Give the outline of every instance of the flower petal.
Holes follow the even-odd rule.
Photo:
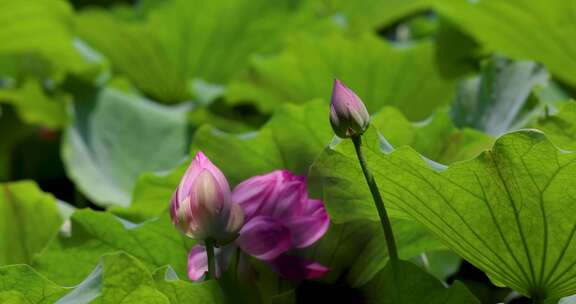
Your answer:
[[[220,189],[223,189],[223,191],[228,197],[230,194],[230,187],[227,180],[222,172],[206,157],[204,153],[200,151],[196,155],[187,169],[181,181],[175,194],[175,199],[180,201],[189,195],[191,187],[199,174],[204,170],[208,170],[212,175],[215,179]],[[229,199],[230,197],[225,198]]]
[[[272,268],[284,278],[291,280],[299,280],[320,278],[327,273],[330,269],[317,262],[312,261],[296,256],[282,255],[270,262]]]
[[[230,214],[227,225],[226,230],[229,231],[239,231],[242,226],[244,223],[244,214],[239,204],[233,203],[231,205]]]
[[[294,179],[283,184],[281,190],[279,193],[277,201],[267,207],[271,209],[268,214],[270,214],[277,219],[282,220],[302,213],[308,195],[306,185],[304,182],[298,179]]]
[[[325,208],[324,204],[322,200],[314,199],[308,199],[304,208],[303,214],[305,215],[326,214],[327,214]]]
[[[236,244],[245,252],[261,260],[271,260],[290,249],[292,246],[290,232],[284,225],[272,217],[264,216],[257,216],[246,223],[240,231],[240,235],[236,241]]]
[[[247,221],[253,217],[259,215],[266,215],[261,213],[261,209],[263,205],[268,205],[272,202],[277,200],[278,194],[277,188],[282,178],[282,171],[278,170],[267,174],[252,177],[242,182],[235,187],[232,196],[233,202],[240,204],[244,212],[245,217]]]
[[[195,245],[191,250],[188,256],[188,275],[190,279],[194,281],[198,281],[202,279],[204,275],[208,270],[207,257],[206,252],[204,246],[199,245]]]
[[[283,221],[284,225],[289,228],[291,234],[293,245],[297,248],[302,248],[310,246],[318,240],[325,234],[329,227],[330,222],[329,217],[321,200],[308,199],[303,214],[289,218]]]

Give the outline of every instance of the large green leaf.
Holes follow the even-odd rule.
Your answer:
[[[348,28],[355,32],[370,30],[377,30],[394,22],[399,19],[424,10],[432,6],[433,0],[359,0],[355,1],[341,0],[331,0],[327,1],[318,1],[320,12],[327,15],[332,15],[337,22],[342,23],[343,27]]]
[[[62,223],[62,219],[57,208],[56,201],[52,195],[43,192],[32,182],[25,181],[19,182],[0,184],[0,265],[23,263],[27,263],[31,262],[33,257],[40,252],[57,233]]]
[[[576,14],[576,2],[569,0],[552,0],[548,1],[532,0],[501,1],[495,0],[468,1],[464,0],[448,0],[437,2],[441,14],[446,16],[475,37],[489,49],[501,51],[508,56],[519,59],[532,59],[542,63],[554,74],[573,85],[576,85],[576,76],[572,71],[576,69],[576,43],[572,38],[576,33],[576,22],[573,16]]]
[[[456,282],[449,288],[444,287],[442,283],[431,275],[414,265],[408,262],[400,261],[396,274],[389,263],[366,288],[366,295],[368,303],[387,304],[411,304],[415,303],[430,304],[459,304],[463,303],[470,304],[480,304],[480,302],[461,282]]]
[[[197,1],[176,0],[167,1],[150,12],[145,21],[122,21],[104,11],[91,11],[81,14],[76,21],[79,35],[91,45],[109,58],[115,69],[127,75],[142,91],[158,100],[169,102],[182,101],[189,97],[189,83],[192,78],[201,78],[212,83],[225,83],[245,67],[251,54],[275,48],[286,32],[295,28],[307,19],[300,13],[301,3],[287,0],[274,1],[258,0],[231,0],[219,1],[201,0]]]
[[[483,153],[473,160],[458,162],[445,169],[433,167],[411,148],[402,148],[390,154],[384,154],[370,146],[365,149],[369,164],[374,173],[384,199],[393,213],[408,215],[417,220],[431,230],[453,250],[489,275],[496,281],[506,285],[526,295],[538,298],[567,296],[576,292],[576,248],[572,241],[576,227],[573,222],[576,196],[576,181],[573,177],[576,169],[576,154],[557,149],[542,133],[534,131],[518,131],[499,138],[492,149]],[[351,150],[326,149],[316,166],[324,173],[328,191],[334,191],[334,181],[339,181],[344,190],[354,189],[352,181],[358,181],[353,165],[335,167],[335,161],[353,157]],[[337,208],[340,221],[356,218],[376,218],[376,213],[369,200],[361,200]],[[329,208],[335,209],[332,202],[328,200]]]
[[[483,133],[471,129],[465,128],[459,129],[454,126],[448,113],[444,110],[438,111],[425,122],[415,123],[410,123],[396,108],[385,107],[372,118],[371,124],[374,129],[378,130],[388,144],[394,147],[409,145],[428,158],[441,163],[446,163],[473,158],[481,151],[491,146],[494,141],[491,137]],[[382,141],[382,136],[377,141]]]
[[[170,303],[199,303],[203,304],[216,303],[224,303],[224,296],[218,283],[212,280],[207,282],[190,282],[186,280],[181,280],[170,267],[163,267],[158,269],[153,273],[155,286],[170,299]]]
[[[39,54],[45,59],[59,65],[55,68],[74,67],[80,58],[74,49],[70,32],[68,27],[72,14],[70,7],[65,1],[57,0],[38,0],[22,1],[0,0],[0,42],[0,56],[22,54]]]
[[[69,304],[102,303],[198,303],[206,304],[213,303],[223,303],[223,295],[217,283],[213,281],[198,283],[180,280],[176,274],[168,266],[158,269],[152,273],[138,260],[125,253],[117,253],[103,256],[98,264],[86,279],[78,285],[73,287],[62,287],[47,279],[27,265],[15,265],[0,267],[0,299],[7,300],[2,303],[32,303],[36,304],[45,303]],[[22,302],[9,302],[8,298],[13,301],[19,300]]]
[[[572,151],[576,151],[576,102],[572,101],[562,106],[562,107],[557,115],[548,115],[538,120],[534,127],[544,131],[551,140],[557,145],[562,148],[567,149]]]
[[[431,160],[448,163],[472,158],[492,145],[493,140],[489,136],[470,129],[458,129],[453,126],[446,112],[438,112],[426,123],[411,123],[396,110],[392,108],[384,108],[381,112],[374,116],[370,127],[363,137],[366,153],[373,155],[379,155],[400,146],[409,145]],[[356,182],[365,180],[355,154],[353,146],[349,139],[337,145],[335,149],[327,148],[315,162],[311,170],[311,179],[318,185],[332,220],[339,223],[354,220],[368,219],[378,221],[378,217],[374,210],[372,197],[366,184]],[[374,174],[377,178],[383,178],[389,173],[385,171],[375,170]]]
[[[139,174],[146,171],[161,171],[173,168],[186,156],[188,143],[186,108],[162,106],[151,101],[122,93],[111,89],[106,89],[76,103],[72,115],[73,123],[67,128],[62,148],[62,154],[68,175],[89,199],[102,206],[115,205],[126,206],[130,204],[132,190]]]
[[[523,126],[526,121],[529,112],[526,108],[528,107],[528,98],[534,88],[546,85],[548,78],[547,72],[536,63],[528,61],[513,62],[501,57],[493,56],[483,67],[480,75],[463,81],[458,87],[458,91],[452,109],[452,114],[455,124],[460,127],[471,127],[495,135],[500,135],[512,129]]]
[[[236,184],[249,177],[279,169],[287,169],[299,174],[306,174],[309,166],[315,158],[330,141],[333,136],[328,120],[326,105],[319,101],[312,101],[302,106],[288,105],[281,107],[261,130],[255,133],[239,135],[224,133],[209,126],[202,127],[196,132],[193,142],[193,153],[198,150],[202,150],[215,164],[221,168],[232,184]]]
[[[223,303],[223,295],[217,283],[213,281],[198,283],[179,280],[177,275],[169,268],[164,267],[152,273],[138,260],[124,253],[103,256],[99,264],[86,280],[59,301],[58,304],[68,304],[89,303],[109,303],[200,303],[204,304],[215,303]]]
[[[245,67],[249,56],[257,52],[274,50],[282,40],[285,34],[294,30],[308,21],[313,21],[312,16],[300,11],[305,5],[305,1],[280,0],[272,2],[264,0],[227,0],[215,2],[208,0],[200,0],[192,2],[185,0],[175,0],[150,14],[148,26],[154,37],[165,47],[169,57],[173,62],[182,65],[186,75],[202,78],[208,82],[219,83],[225,82],[233,77]]]
[[[154,173],[148,172],[141,175],[138,179],[134,191],[131,205],[127,208],[118,207],[111,209],[114,213],[122,217],[136,222],[140,222],[146,219],[157,215],[168,208],[171,197],[181,180],[189,164],[188,160],[183,163],[168,173]]]
[[[126,252],[141,260],[150,270],[162,266],[171,265],[179,276],[186,277],[187,269],[186,265],[188,250],[194,245],[192,241],[178,232],[173,226],[167,214],[138,225],[120,219],[108,213],[85,210],[79,210],[71,217],[71,236],[61,236],[54,240],[34,262],[33,266],[49,278],[58,283],[68,286],[79,283],[93,268],[98,262],[101,256],[105,254],[120,251]]]
[[[281,102],[299,102],[315,98],[329,98],[333,79],[340,78],[361,97],[370,111],[375,112],[385,105],[395,106],[402,110],[411,120],[424,119],[434,111],[438,106],[446,104],[452,96],[453,83],[441,76],[435,62],[435,45],[429,42],[418,43],[408,46],[392,45],[371,35],[365,35],[352,39],[347,39],[337,35],[328,36],[321,39],[302,35],[291,40],[286,50],[278,55],[255,59],[251,71],[240,80],[231,84],[226,96],[235,101],[254,100],[261,109],[266,110],[274,109]]]
[[[185,100],[191,96],[188,91],[186,75],[182,75],[178,70],[178,66],[173,64],[168,57],[163,47],[151,37],[143,24],[131,24],[116,18],[112,14],[97,10],[88,10],[76,16],[76,28],[79,36],[98,51],[105,55],[112,64],[114,70],[123,74],[129,78],[138,89],[155,99],[170,102]]]
[[[0,267],[0,300],[4,303],[42,304],[51,304],[55,302],[66,293],[66,288],[58,285],[48,280],[44,277],[37,273],[34,269],[27,265],[9,265]]]

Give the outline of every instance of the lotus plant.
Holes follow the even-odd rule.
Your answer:
[[[170,205],[170,212],[173,224],[185,234],[204,244],[207,249],[207,258],[210,262],[210,273],[214,273],[215,269],[213,254],[214,246],[222,246],[228,244],[236,238],[244,222],[244,215],[238,203],[233,203],[230,188],[227,180],[223,174],[202,152],[198,152],[192,161],[172,197]]]
[[[340,81],[336,79],[333,86],[330,108],[330,122],[334,132],[338,136],[342,138],[350,138],[354,145],[357,157],[370,190],[377,209],[385,236],[391,265],[396,271],[398,262],[398,256],[394,236],[389,218],[378,188],[373,176],[368,167],[362,151],[362,143],[361,136],[367,130],[370,120],[370,116],[365,106],[360,98],[350,89]]]
[[[322,201],[309,198],[305,178],[297,176],[286,170],[279,170],[253,177],[241,182],[232,193],[232,201],[241,205],[245,218],[245,223],[233,244],[217,249],[216,275],[220,274],[228,265],[231,257],[236,250],[267,263],[284,278],[293,280],[317,278],[325,274],[329,269],[318,263],[298,256],[298,250],[312,245],[324,235],[328,228],[330,222]],[[200,280],[208,268],[208,261],[205,252],[205,246],[196,245],[189,254],[189,277],[193,280]]]

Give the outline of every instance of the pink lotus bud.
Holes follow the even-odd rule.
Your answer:
[[[224,175],[202,152],[198,152],[182,179],[172,197],[170,206],[172,221],[174,225],[187,235],[201,241],[210,239],[221,245],[227,244],[235,239],[244,222],[244,215],[240,206],[232,202],[230,187]]]
[[[369,126],[370,116],[365,106],[359,97],[350,89],[346,87],[343,83],[336,79],[334,82],[330,108],[330,120],[333,130],[339,137],[344,138],[351,137],[363,134]]]

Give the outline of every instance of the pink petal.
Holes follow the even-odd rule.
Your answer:
[[[302,213],[307,197],[307,191],[306,184],[299,180],[295,179],[291,181],[284,183],[280,192],[279,193],[277,201],[269,206],[270,210],[269,212],[274,218],[282,220]]]
[[[227,199],[229,198],[230,192],[230,187],[227,180],[222,172],[205,156],[203,152],[199,151],[194,158],[185,173],[181,181],[175,194],[175,199],[180,201],[189,195],[191,187],[199,174],[204,170],[208,170],[212,174],[223,193],[228,196]]]
[[[283,255],[270,262],[272,268],[284,278],[291,280],[299,280],[320,278],[326,274],[330,269],[318,263],[296,256]]]
[[[188,256],[188,275],[190,279],[194,281],[198,281],[202,279],[206,271],[208,271],[207,258],[206,252],[204,247],[200,245],[195,245],[190,252]]]
[[[252,177],[239,184],[234,190],[232,194],[233,201],[240,204],[245,214],[246,219],[248,220],[255,216],[265,215],[281,218],[300,213],[306,196],[307,196],[306,185],[304,177],[293,175],[289,170],[277,170],[266,174]]]
[[[271,260],[290,249],[292,246],[291,242],[290,231],[278,221],[272,217],[264,216],[257,216],[246,223],[240,231],[240,235],[236,241],[243,251],[261,260]]]
[[[255,176],[242,182],[236,186],[232,194],[232,198],[234,202],[240,204],[244,212],[246,220],[248,220],[255,216],[260,215],[260,210],[263,205],[268,205],[271,201],[275,201],[278,195],[277,188],[278,181],[281,177],[281,172],[276,171],[263,175]]]
[[[302,215],[283,221],[284,225],[289,228],[292,239],[293,245],[298,248],[302,248],[310,246],[322,237],[328,229],[330,222],[329,218],[323,207],[315,211],[310,215]]]
[[[361,114],[361,119],[369,119],[369,116],[365,106],[361,100],[354,91],[349,88],[337,79],[334,80],[333,90],[331,100],[331,106],[333,106],[335,112],[339,115],[350,115],[353,113],[357,113]]]
[[[322,214],[326,214],[325,207],[322,201],[317,199],[308,199],[304,208],[303,214],[306,215]]]

